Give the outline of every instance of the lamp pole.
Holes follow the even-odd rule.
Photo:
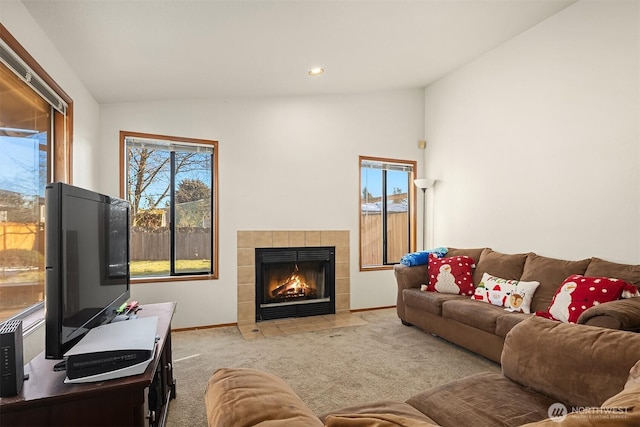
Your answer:
[[[421,189],[423,193],[423,205],[422,224],[423,228],[422,231],[422,235],[423,251],[426,250],[426,190],[435,184],[435,179],[424,178],[414,179],[415,186]]]
[[[425,238],[426,234],[426,192],[427,188],[425,187],[426,188],[421,188],[421,189],[423,193],[423,203],[422,224],[422,247],[423,251],[426,250]]]

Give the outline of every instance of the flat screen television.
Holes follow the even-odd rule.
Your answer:
[[[119,307],[130,298],[129,261],[129,203],[122,200],[63,183],[53,183],[46,186],[45,197],[45,357],[49,359],[62,359],[64,354],[70,349],[92,328],[108,323],[114,318]]]

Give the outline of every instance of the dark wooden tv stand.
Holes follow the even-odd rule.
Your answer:
[[[143,305],[138,317],[158,316],[157,333],[160,338],[156,350],[156,356],[143,374],[101,382],[80,384],[64,384],[65,372],[53,372],[53,366],[60,361],[44,359],[44,352],[25,365],[25,372],[30,378],[24,382],[20,395],[0,399],[0,426],[162,426],[166,423],[169,401],[175,397],[176,387],[172,369],[171,334],[171,322],[176,302]]]

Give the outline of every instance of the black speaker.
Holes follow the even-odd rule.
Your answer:
[[[17,395],[21,390],[23,384],[24,378],[23,349],[22,324],[22,320],[10,320],[0,325],[0,397],[8,397]]]

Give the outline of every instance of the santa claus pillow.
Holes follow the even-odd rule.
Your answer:
[[[556,292],[547,311],[548,312],[536,312],[536,315],[549,318],[567,323],[576,323],[580,315],[589,308],[602,303],[613,301],[618,299],[639,296],[638,289],[631,284],[623,280],[613,278],[599,277],[585,277],[581,275],[573,275],[565,279]]]
[[[427,286],[427,291],[432,291],[442,293],[466,295],[471,295],[474,293],[473,274],[475,263],[473,259],[467,256],[462,256],[438,258],[431,253],[428,265],[429,282]]]
[[[536,281],[528,281],[510,280],[501,278],[484,273],[478,286],[475,290],[472,299],[490,303],[494,305],[505,307],[505,310],[513,312],[522,312],[527,314],[531,313],[530,307],[535,291],[540,283]]]

